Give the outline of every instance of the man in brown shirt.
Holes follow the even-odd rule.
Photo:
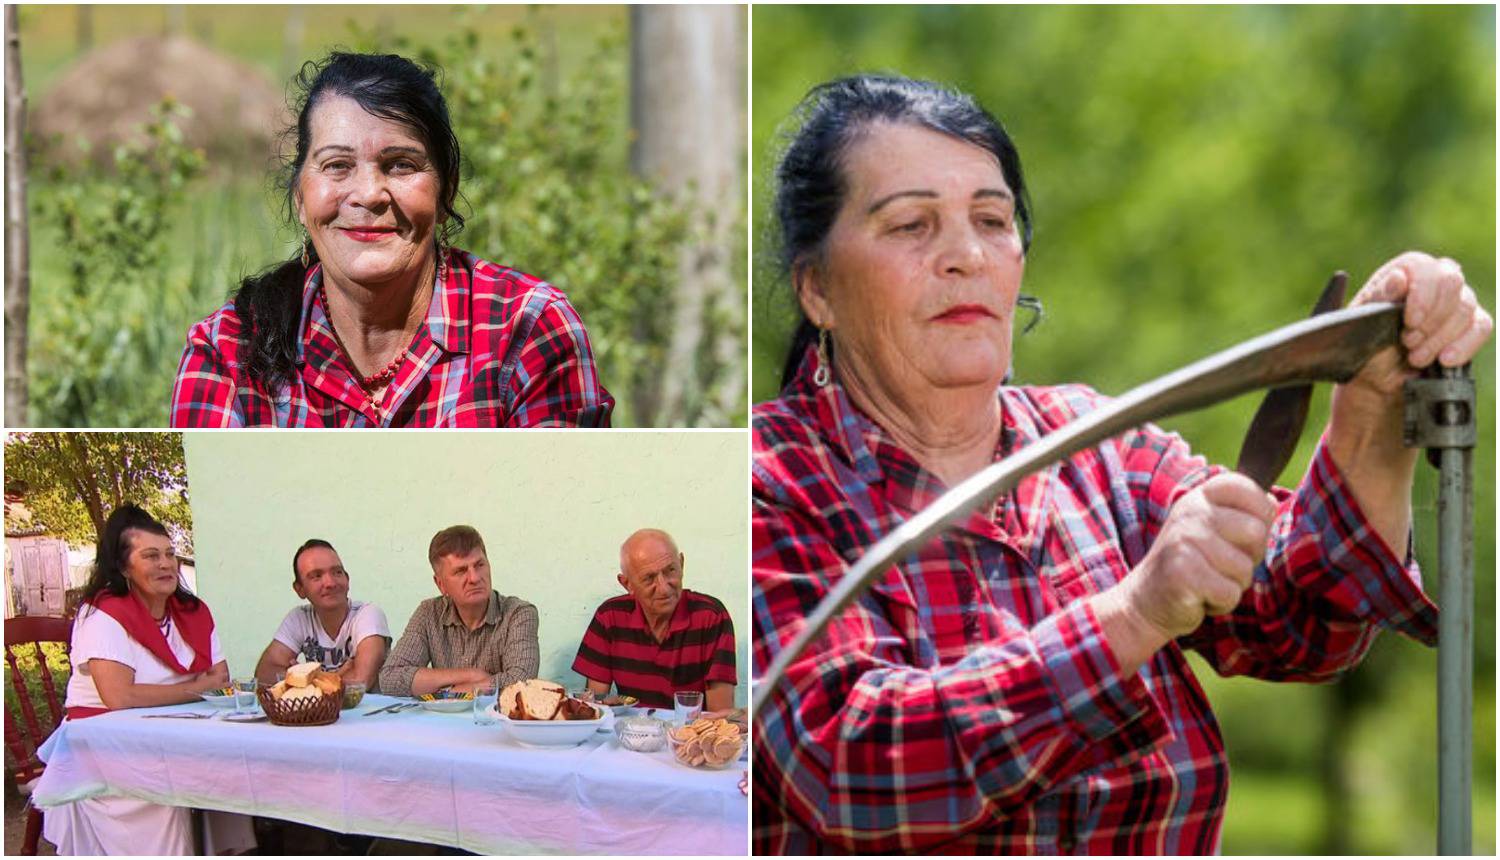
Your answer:
[[[400,639],[392,649],[380,674],[380,687],[386,694],[396,696],[422,695],[446,688],[458,691],[472,691],[477,684],[493,680],[502,687],[513,682],[536,677],[539,665],[538,618],[536,607],[520,598],[503,596],[491,588],[490,568],[482,538],[473,527],[458,525],[440,531],[430,542],[429,559],[440,596],[420,602]]]

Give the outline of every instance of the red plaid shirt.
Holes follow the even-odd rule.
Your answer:
[[[1147,425],[1030,476],[986,514],[977,514],[899,565],[836,621],[778,688],[755,734],[754,845],[756,854],[855,852],[1190,854],[1217,852],[1229,772],[1218,726],[1183,652],[1195,648],[1220,674],[1303,681],[1327,681],[1360,662],[1380,625],[1435,643],[1437,610],[1422,593],[1415,563],[1397,559],[1368,525],[1322,444],[1297,490],[1275,490],[1281,504],[1268,555],[1236,611],[1159,650],[1132,678],[1123,678],[1097,619],[1082,599],[1115,584],[1142,560],[1175,500],[1218,470],[1191,453],[1179,437]],[[753,421],[753,662],[759,675],[849,565],[897,524],[935,499],[946,488],[850,403],[837,383],[818,390],[804,374],[776,401],[756,406]],[[1082,386],[1001,389],[1004,426],[996,461],[1097,406],[1103,398]]]
[[[475,427],[608,426],[613,399],[598,380],[588,336],[579,317],[562,292],[546,282],[455,249],[450,251],[447,275],[432,297],[425,324],[419,328],[393,379],[376,405],[370,402],[353,367],[337,343],[322,303],[318,301],[322,267],[315,264],[305,280],[296,377],[275,394],[248,380],[241,369],[243,323],[231,302],[191,328],[172,394],[170,419],[172,427]]]

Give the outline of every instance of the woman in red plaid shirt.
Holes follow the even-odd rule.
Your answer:
[[[608,426],[613,400],[599,380],[584,325],[562,292],[544,281],[447,246],[464,221],[454,207],[460,176],[460,150],[433,73],[400,56],[335,53],[297,77],[304,94],[295,130],[296,150],[285,184],[287,212],[306,230],[299,256],[244,281],[233,300],[191,329],[172,395],[171,422],[174,427],[296,426],[301,427],[453,427]]]
[[[1493,325],[1454,261],[1408,252],[1377,269],[1353,301],[1405,300],[1404,351],[1387,350],[1334,392],[1329,424],[1302,484],[1266,494],[1247,478],[1207,464],[1174,435],[1148,425],[1052,466],[892,569],[791,668],[756,730],[754,804],[755,852],[1209,853],[1217,849],[1229,772],[1217,724],[1183,654],[1196,649],[1221,674],[1323,682],[1358,664],[1381,626],[1433,643],[1436,617],[1409,551],[1410,490],[1416,455],[1401,443],[1401,383],[1426,363],[1463,364],[1486,342]],[[1102,398],[1084,386],[1004,386],[1031,222],[1019,156],[1000,124],[965,95],[904,78],[863,76],[820,85],[803,102],[800,127],[778,166],[776,207],[785,264],[804,315],[777,400],[756,406],[753,419],[754,663],[763,670],[833,584],[875,542],[954,484],[1098,406]]]

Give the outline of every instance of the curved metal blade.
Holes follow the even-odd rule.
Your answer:
[[[791,663],[825,631],[831,620],[858,598],[891,564],[920,548],[930,539],[1015,486],[1022,478],[1070,455],[1144,423],[1213,404],[1253,390],[1316,381],[1348,381],[1377,350],[1398,343],[1401,309],[1400,304],[1376,303],[1326,314],[1272,331],[1142,385],[963,481],[875,544],[832,588],[803,623],[794,639],[778,652],[762,679],[752,686],[752,717],[758,717]]]
[[[1293,457],[1307,419],[1313,388],[1311,382],[1298,385],[1276,388],[1267,393],[1252,420],[1241,447],[1235,469],[1253,479],[1263,489],[1269,489]],[[1347,272],[1337,271],[1327,283],[1312,312],[1313,317],[1341,308],[1348,280]]]

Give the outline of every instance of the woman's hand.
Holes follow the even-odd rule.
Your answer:
[[[1350,305],[1384,301],[1404,301],[1401,346],[1385,349],[1373,356],[1352,380],[1333,389],[1326,442],[1332,459],[1349,485],[1359,505],[1387,546],[1398,554],[1405,545],[1410,519],[1410,492],[1418,451],[1405,447],[1402,436],[1404,383],[1432,362],[1451,367],[1467,364],[1492,335],[1494,319],[1480,306],[1456,261],[1408,251],[1382,265],[1359,291]]]
[[[1382,265],[1357,293],[1350,306],[1379,302],[1405,302],[1401,339],[1405,354],[1393,347],[1375,355],[1346,387],[1400,403],[1403,382],[1434,361],[1451,368],[1468,363],[1493,333],[1493,318],[1480,306],[1458,263],[1448,258],[1436,258],[1421,252],[1406,252]]]
[[[1253,481],[1238,473],[1225,473],[1211,478],[1180,498],[1172,507],[1161,530],[1141,563],[1115,586],[1094,598],[1093,606],[1110,645],[1127,676],[1131,674],[1165,643],[1196,630],[1205,616],[1231,613],[1251,582],[1254,569],[1264,557],[1277,506]]]

